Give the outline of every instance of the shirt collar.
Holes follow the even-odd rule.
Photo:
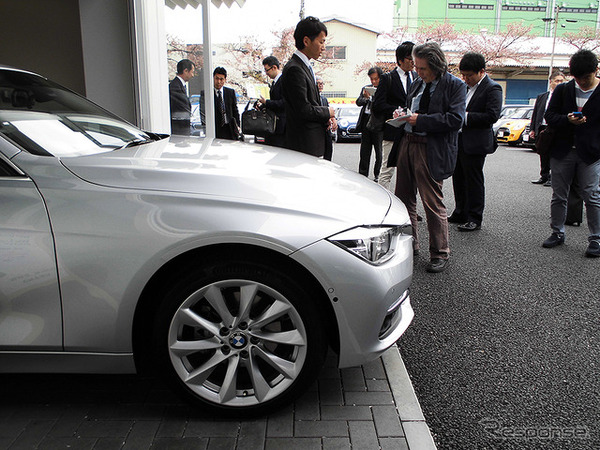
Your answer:
[[[178,74],[177,77],[181,82],[184,87],[186,86],[186,83]]]
[[[293,53],[296,55],[301,59],[304,64],[308,67],[312,74],[313,73],[314,75],[314,70],[311,64],[309,59],[305,54],[298,50],[297,50]]]

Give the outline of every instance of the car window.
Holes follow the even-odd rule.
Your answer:
[[[150,136],[88,100],[61,86],[36,75],[18,71],[0,70],[0,133],[29,153],[45,156],[53,155],[58,157],[87,155],[104,152],[131,145],[152,140]]]
[[[344,108],[340,109],[340,117],[358,117],[360,110],[359,108]]]

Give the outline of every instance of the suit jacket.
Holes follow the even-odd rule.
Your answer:
[[[358,120],[357,119],[356,130],[361,132],[366,130],[366,125],[370,117],[371,113],[366,112],[367,106],[372,110],[373,95],[368,98],[362,95],[365,88],[368,87],[373,87],[372,83],[363,87],[356,101],[356,105],[361,107]]]
[[[286,125],[286,147],[298,151],[316,156],[321,156],[325,153],[327,128],[330,116],[328,107],[321,105],[320,95],[313,76],[309,69],[297,55],[293,55],[284,68],[281,81],[283,82],[282,91],[285,103]]]
[[[407,95],[397,70],[393,70],[392,72],[382,75],[379,85],[373,99],[372,110],[373,113],[384,116],[385,120],[391,119],[395,110],[399,107],[407,107]],[[393,141],[400,129],[387,124],[385,124],[383,140]],[[413,70],[410,75],[413,81],[419,77]]]
[[[441,181],[451,176],[455,168],[458,149],[458,132],[463,123],[466,109],[466,83],[446,72],[442,76],[431,96],[428,114],[419,114],[416,125],[419,131],[427,134],[427,159],[428,167],[433,178],[437,181]],[[413,99],[419,91],[424,81],[420,78],[412,83],[407,101],[410,106]]]
[[[214,99],[215,125],[217,138],[237,140],[239,136],[238,129],[240,122],[240,117],[237,105],[235,90],[224,86],[223,88],[223,99],[225,106],[225,112],[228,123],[222,127],[220,125],[220,119],[218,116],[217,96],[215,91]]]
[[[279,78],[270,88],[270,99],[266,101],[265,106],[267,110],[271,110],[276,114],[277,118],[275,133],[270,135],[265,136],[265,143],[268,145],[280,146],[281,147],[285,145],[285,126],[286,122],[285,107],[285,102],[283,98],[282,87],[282,77]]]
[[[463,149],[466,154],[477,154],[481,155],[493,153],[497,148],[497,142],[491,126],[499,119],[502,105],[502,90],[501,86],[486,75],[481,81],[475,92],[466,107],[467,116],[467,122],[462,128],[462,141]]]
[[[534,109],[531,120],[530,130],[535,132],[535,136],[537,139],[538,132],[543,120],[546,109],[546,105],[548,101],[549,91],[547,91],[538,95],[534,105]]]
[[[577,110],[575,94],[575,79],[556,87],[551,98],[544,116],[549,127],[554,128],[556,132],[550,148],[551,157],[562,159],[570,152],[573,145],[575,145],[577,153],[582,160],[587,164],[593,163],[600,159],[600,84],[594,91],[581,111],[586,118],[586,123],[576,126],[571,124],[567,118],[567,114]]]
[[[190,130],[191,104],[188,96],[185,87],[179,79],[176,76],[169,84],[169,93],[171,117],[171,130],[173,134],[179,134],[190,135]]]

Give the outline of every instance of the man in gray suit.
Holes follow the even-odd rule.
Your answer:
[[[400,143],[397,166],[397,180],[395,193],[406,206],[411,220],[414,252],[418,255],[419,245],[417,221],[416,196],[418,190],[425,210],[429,237],[430,260],[426,268],[427,272],[441,272],[446,269],[450,252],[449,245],[447,213],[443,200],[443,180],[451,176],[455,168],[458,146],[458,132],[464,122],[466,103],[466,85],[447,71],[448,65],[444,54],[439,44],[431,41],[413,48],[413,58],[416,70],[420,78],[412,84],[407,101],[412,114],[406,119],[405,133]]]
[[[297,49],[283,70],[282,78],[283,88],[282,92],[285,103],[286,123],[286,147],[290,149],[320,157],[324,155],[326,147],[328,129],[337,130],[334,108],[321,105],[321,98],[317,86],[314,71],[310,63],[310,59],[318,59],[325,48],[325,39],[327,35],[327,27],[318,19],[310,16],[298,22],[294,34],[295,44]]]
[[[193,62],[188,59],[183,59],[177,63],[177,75],[169,84],[170,109],[171,115],[171,128],[172,134],[185,135],[190,135],[191,105],[187,91],[187,83],[194,75],[195,66]]]

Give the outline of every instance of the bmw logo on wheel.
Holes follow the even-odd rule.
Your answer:
[[[236,349],[240,349],[246,346],[247,342],[247,340],[246,336],[242,333],[234,333],[230,338],[230,343],[232,347]]]

